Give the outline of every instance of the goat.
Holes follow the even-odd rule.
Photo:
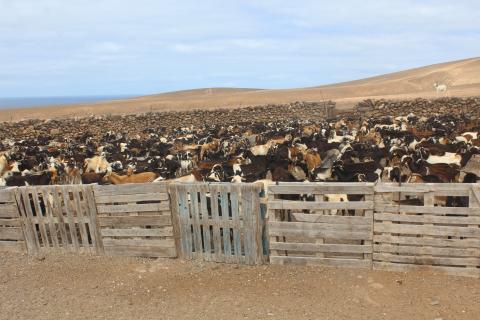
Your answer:
[[[429,157],[425,160],[430,164],[438,164],[442,163],[447,164],[454,164],[460,166],[461,164],[462,158],[463,157],[459,154],[448,152],[446,152],[445,155],[441,156],[433,155],[429,155]]]
[[[86,158],[84,161],[84,172],[94,172],[99,173],[106,172],[108,168],[109,164],[104,156],[95,156],[91,158]]]
[[[434,87],[436,90],[436,94],[438,95],[439,93],[443,93],[447,94],[447,85],[445,84],[441,84],[437,82],[434,83]]]
[[[106,182],[111,183],[116,185],[120,184],[135,183],[144,183],[153,182],[157,177],[156,173],[150,172],[146,172],[135,174],[133,173],[129,175],[126,175],[122,176],[110,171],[106,173],[102,180],[104,182]]]

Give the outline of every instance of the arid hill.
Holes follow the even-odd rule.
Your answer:
[[[96,103],[11,110],[0,110],[0,121],[6,121],[33,118],[51,118],[83,116],[106,114],[141,113],[151,111],[160,111],[202,109],[208,109],[277,103],[287,103],[295,101],[320,101],[328,99],[336,101],[339,108],[348,108],[354,106],[358,102],[367,98],[406,99],[421,97],[428,98],[437,96],[433,83],[438,82],[448,85],[448,95],[461,97],[472,96],[480,96],[480,57],[433,65],[354,81],[322,86],[306,88],[275,90],[232,88],[213,88],[179,91],[128,99]]]

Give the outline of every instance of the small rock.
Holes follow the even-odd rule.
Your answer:
[[[44,261],[46,259],[45,255],[38,255],[34,258],[38,261]]]
[[[431,301],[431,305],[434,306],[438,305],[441,303],[437,300],[435,299]]]

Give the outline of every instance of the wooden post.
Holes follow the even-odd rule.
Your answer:
[[[180,220],[179,213],[179,202],[176,188],[176,184],[172,183],[173,184],[168,185],[168,189],[167,189],[169,197],[170,205],[170,210],[172,222],[173,232],[174,241],[176,250],[177,257],[183,255],[182,251],[181,238]]]

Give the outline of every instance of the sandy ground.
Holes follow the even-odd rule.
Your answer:
[[[161,259],[156,260],[113,257],[51,255],[32,257],[1,253],[0,258],[0,319],[266,319],[363,319],[367,320],[384,319],[479,319],[480,309],[480,279],[441,276],[428,272],[393,273],[368,270],[281,266],[244,266]]]
[[[188,90],[114,101],[89,104],[8,110],[0,110],[0,121],[16,121],[24,119],[49,119],[109,114],[128,114],[143,113],[151,111],[173,111],[199,109],[231,108],[254,105],[288,103],[298,101],[314,101],[335,100],[338,108],[343,110],[351,108],[358,102],[368,98],[403,99],[410,99],[419,97],[428,98],[433,98],[437,97],[433,84],[437,81],[448,85],[448,95],[461,97],[480,96],[480,58],[463,60],[428,66],[380,76],[337,84],[306,88],[275,90],[248,89],[234,88],[223,88]]]

